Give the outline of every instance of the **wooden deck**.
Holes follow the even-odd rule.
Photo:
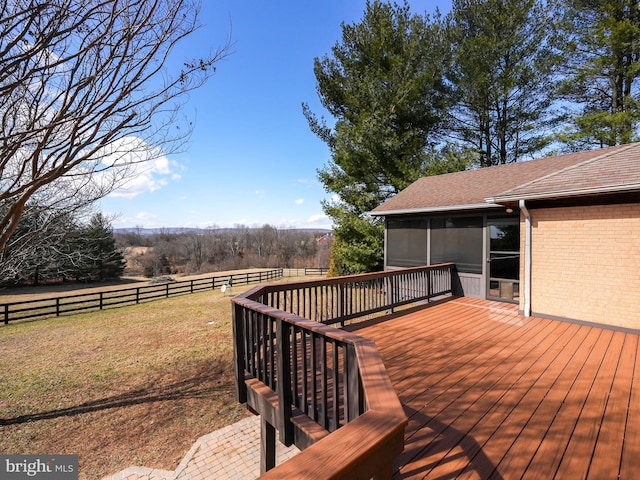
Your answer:
[[[356,330],[358,334],[375,341],[409,420],[405,435],[405,449],[397,461],[395,479],[425,478],[430,479],[470,478],[491,479],[634,479],[640,477],[640,348],[639,335],[551,320],[518,316],[516,307],[508,304],[461,298]]]

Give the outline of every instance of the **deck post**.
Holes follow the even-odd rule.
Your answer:
[[[289,447],[293,443],[294,435],[293,425],[291,421],[293,399],[291,389],[291,366],[290,355],[291,345],[289,325],[278,318],[276,322],[277,356],[277,391],[279,402],[279,410],[277,416],[280,442]]]
[[[276,466],[276,438],[275,427],[268,423],[264,416],[260,414],[261,422],[261,437],[260,460],[260,474],[262,475]]]
[[[244,362],[245,353],[244,346],[243,311],[243,307],[234,303],[232,310],[232,323],[234,347],[234,363],[236,386],[236,397],[239,403],[243,404],[247,402],[247,388],[245,383],[244,368],[245,367]]]
[[[347,345],[346,352],[346,372],[347,381],[345,385],[347,388],[347,413],[346,417],[347,422],[353,420],[359,416],[361,412],[361,387],[356,354],[355,349],[352,345]]]

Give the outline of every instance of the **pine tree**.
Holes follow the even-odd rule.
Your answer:
[[[363,18],[358,24],[342,25],[342,40],[333,47],[332,55],[315,60],[314,67],[318,91],[322,104],[335,119],[334,127],[329,127],[304,105],[304,112],[312,131],[327,144],[331,152],[331,161],[319,171],[319,178],[327,191],[334,193],[334,201],[324,203],[324,210],[333,220],[335,238],[332,249],[333,272],[344,274],[381,269],[383,256],[383,228],[380,222],[368,216],[368,212],[427,172],[432,158],[429,154],[434,144],[438,141],[447,106],[448,90],[443,80],[444,63],[447,53],[439,24],[419,15],[410,13],[408,4],[398,5],[374,1],[367,3]]]
[[[451,13],[447,16],[447,29],[452,45],[453,62],[448,76],[454,87],[455,106],[451,111],[451,133],[466,146],[474,149],[480,156],[480,163],[483,167],[514,162],[538,153],[551,142],[553,130],[558,117],[553,110],[555,75],[561,57],[555,47],[551,17],[549,9],[536,0],[454,0]]]
[[[566,49],[566,78],[561,87],[563,98],[570,106],[569,112],[573,119],[572,126],[562,138],[576,150],[594,146],[599,147],[628,143],[638,138],[636,132],[640,119],[639,92],[640,84],[640,7],[636,0],[605,0],[601,1],[581,0],[563,0],[561,13],[563,18],[562,27]]]
[[[77,268],[76,275],[79,279],[90,280],[106,280],[119,278],[124,270],[125,264],[123,255],[117,248],[111,225],[103,214],[99,213],[93,215],[88,224],[80,228],[74,247],[80,255],[80,261]]]

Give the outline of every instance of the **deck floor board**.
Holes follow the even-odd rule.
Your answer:
[[[396,479],[474,478],[478,479],[547,478],[634,479],[640,467],[640,362],[640,342],[636,334],[546,319],[519,316],[516,306],[475,299],[460,298],[358,329],[357,333],[375,341],[409,420],[405,435],[405,449],[395,463]]]
[[[623,446],[622,457],[620,469],[620,478],[633,478],[632,475],[637,475],[640,463],[640,428],[637,426],[640,425],[640,339],[636,336],[636,351],[633,357],[633,372],[630,399],[625,426],[625,442]]]

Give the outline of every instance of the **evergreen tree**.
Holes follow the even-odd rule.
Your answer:
[[[555,75],[560,57],[555,48],[550,10],[537,0],[453,0],[451,13],[447,16],[447,31],[452,44],[453,58],[449,78],[454,87],[456,106],[451,111],[451,134],[466,146],[475,150],[480,156],[480,167],[514,162],[538,153],[550,143],[557,116],[553,111]]]
[[[75,242],[70,243],[75,251],[79,253],[80,257],[76,272],[76,278],[87,280],[106,280],[119,278],[124,270],[125,264],[123,254],[117,249],[113,231],[109,222],[103,214],[99,213],[93,215],[88,224],[80,228]]]
[[[594,146],[601,147],[627,143],[637,139],[636,131],[640,120],[640,109],[638,104],[640,69],[640,7],[636,0],[563,0],[562,7],[564,42],[566,46],[566,78],[561,87],[562,98],[571,104],[569,113],[573,119],[572,126],[562,138],[574,149],[582,149]]]
[[[432,158],[429,153],[438,140],[447,104],[448,90],[443,80],[444,60],[448,55],[439,24],[419,15],[411,14],[407,3],[400,5],[368,0],[362,21],[352,25],[342,25],[342,40],[333,47],[331,56],[315,59],[314,68],[321,103],[336,120],[332,128],[320,120],[304,104],[303,109],[312,131],[328,145],[331,152],[331,161],[319,171],[319,178],[327,191],[334,193],[334,201],[324,203],[324,211],[333,219],[335,238],[332,251],[333,272],[339,274],[356,273],[378,269],[382,266],[383,250],[383,224],[367,216],[368,212],[427,172]]]

